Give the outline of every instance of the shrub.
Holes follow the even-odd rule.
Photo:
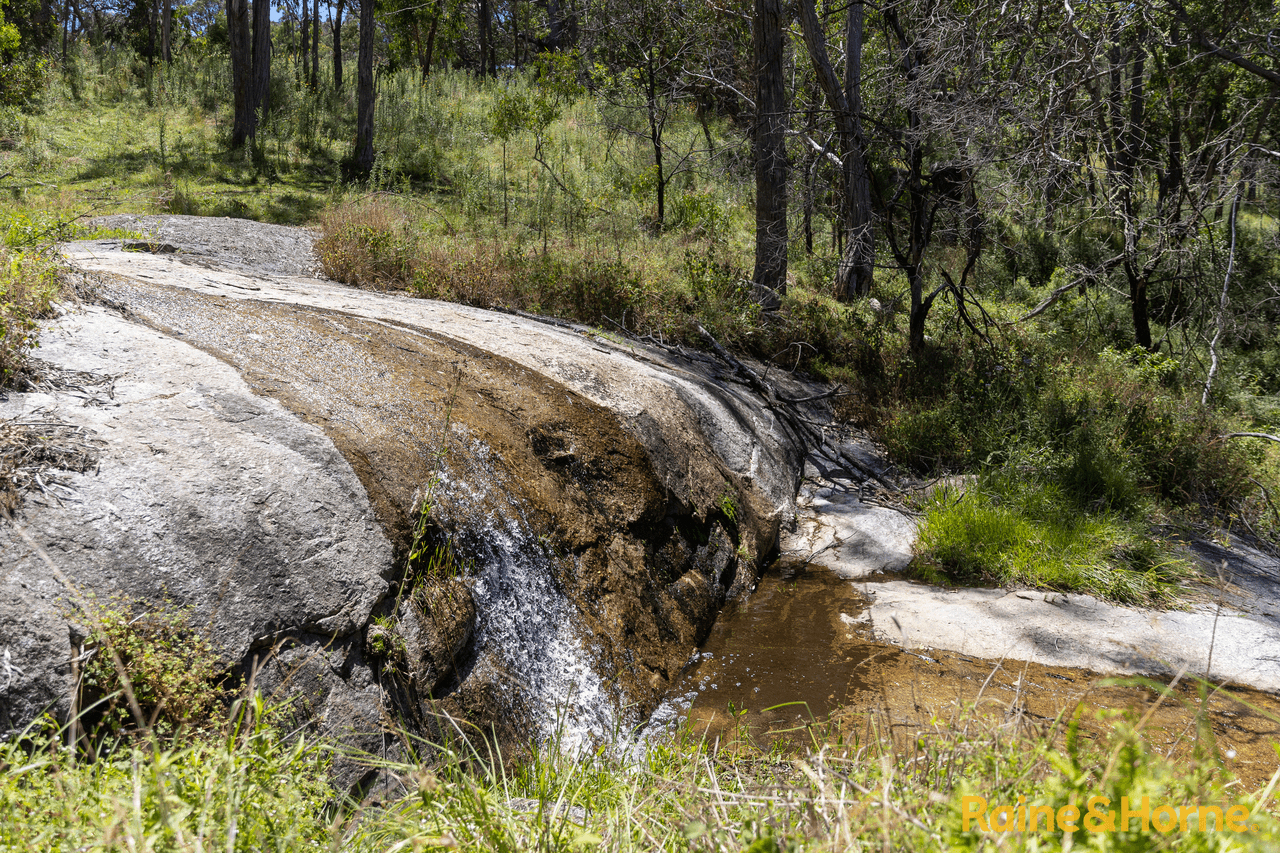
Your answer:
[[[187,610],[143,610],[141,604],[116,600],[91,605],[92,611],[86,615],[92,627],[85,644],[89,655],[82,669],[80,705],[86,709],[85,720],[99,736],[132,732],[139,723],[162,735],[172,735],[181,730],[209,729],[223,720],[228,692],[220,686],[221,663],[208,637],[191,627]],[[127,691],[131,691],[144,719],[134,720]],[[117,657],[129,680],[128,687],[122,682],[116,664]]]
[[[408,286],[414,279],[413,264],[416,253],[416,244],[403,217],[387,202],[376,197],[360,203],[344,206],[326,213],[321,222],[323,236],[316,242],[315,249],[327,276],[342,283],[376,289],[399,289]]]

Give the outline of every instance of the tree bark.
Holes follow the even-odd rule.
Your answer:
[[[158,51],[159,43],[159,6],[160,0],[148,0],[148,21],[147,62],[149,67],[154,65]]]
[[[298,70],[298,82],[306,84],[309,66],[310,38],[310,24],[308,0],[301,0],[300,41],[300,60]]]
[[[318,88],[319,80],[319,59],[320,37],[319,6],[319,0],[313,0],[312,29],[312,61],[309,84],[313,91]]]
[[[233,124],[230,142],[231,149],[241,148],[254,132],[255,126],[251,95],[252,60],[250,50],[248,0],[227,0],[227,15],[233,95]]]
[[[848,8],[846,26],[846,66],[843,84],[834,71],[827,52],[825,34],[817,16],[813,0],[801,0],[799,6],[804,39],[821,88],[833,113],[840,142],[844,193],[842,216],[844,223],[845,249],[836,274],[837,293],[843,298],[869,293],[874,273],[875,243],[870,193],[870,177],[866,160],[866,142],[861,123],[861,68],[864,7],[861,0],[855,0]]]
[[[172,21],[173,13],[172,0],[163,0],[164,4],[162,22],[162,56],[165,63],[168,64],[172,63]]]
[[[342,34],[342,22],[345,0],[338,0],[336,5],[335,16],[332,28],[333,32],[333,51],[332,55],[334,76],[334,91],[340,93],[343,88],[343,61],[341,32]]]
[[[656,173],[657,217],[656,225],[660,231],[665,225],[665,209],[666,177],[664,165],[662,141],[665,119],[660,113],[660,105],[658,101],[657,72],[652,57],[646,65],[647,76],[646,97],[647,110],[650,129],[650,140],[654,153]]]
[[[771,301],[786,292],[788,227],[787,218],[787,192],[788,166],[785,143],[786,109],[781,0],[755,0],[754,46],[757,88],[757,106],[754,130],[756,193],[756,244],[754,282]]]
[[[367,176],[372,169],[374,161],[373,135],[374,125],[374,82],[373,78],[374,14],[375,0],[360,0],[359,49],[357,75],[357,133],[352,160],[354,173],[361,176]]]
[[[480,76],[487,76],[490,72],[490,61],[492,49],[491,40],[491,23],[492,17],[490,0],[479,0],[477,8],[479,39],[480,67]]]
[[[256,136],[257,123],[265,117],[270,107],[269,98],[271,59],[271,35],[270,4],[269,0],[254,0],[253,18],[254,22],[253,45],[253,76],[251,108],[254,114],[254,123],[250,130],[250,137]]]
[[[850,136],[844,159],[844,173],[849,237],[846,252],[837,271],[837,281],[840,291],[848,295],[866,295],[870,292],[874,275],[875,243],[869,169],[866,160],[866,142],[861,121],[862,105],[861,81],[864,15],[865,7],[862,0],[855,0],[848,6],[846,32],[846,58],[845,81]]]
[[[547,41],[548,48],[552,51],[559,51],[564,47],[565,33],[564,21],[560,4],[557,0],[548,0],[546,7],[549,33]]]
[[[423,62],[424,70],[424,76],[429,73],[433,60],[434,47],[439,25],[442,15],[442,0],[438,0],[435,5],[426,40],[425,53]]]

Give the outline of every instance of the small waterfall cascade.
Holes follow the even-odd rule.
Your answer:
[[[616,697],[593,666],[593,652],[576,619],[576,609],[556,583],[561,573],[576,570],[572,556],[558,557],[545,539],[530,525],[518,501],[503,489],[501,478],[494,473],[488,448],[478,440],[467,441],[467,476],[439,475],[433,488],[453,518],[455,548],[474,564],[469,574],[477,617],[473,676],[482,670],[500,690],[509,708],[524,716],[538,740],[555,742],[568,752],[615,737],[625,722]]]

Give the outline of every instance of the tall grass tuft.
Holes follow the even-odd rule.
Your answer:
[[[754,749],[745,738],[710,743],[687,729],[647,744],[641,752],[611,744],[570,754],[545,744],[524,762],[507,762],[460,737],[444,745],[415,744],[419,759],[397,762],[365,757],[386,782],[365,796],[332,790],[327,772],[336,747],[275,730],[260,698],[219,739],[164,748],[146,742],[120,748],[91,763],[64,748],[54,727],[28,731],[0,747],[0,850],[189,851],[400,851],[445,849],[471,851],[682,851],[776,853],[783,851],[1100,850],[1270,850],[1280,839],[1272,798],[1279,774],[1259,792],[1243,790],[1219,765],[1210,736],[1201,737],[1192,762],[1171,762],[1143,739],[1143,722],[1131,717],[1106,722],[1097,741],[1083,736],[1080,709],[1065,727],[1032,723],[1012,708],[990,712],[967,711],[887,725],[873,714],[866,728],[853,731],[818,725],[808,749]],[[964,818],[977,796],[994,806],[1023,804],[1054,811],[1103,797],[1118,811],[1121,797],[1149,798],[1152,808],[1239,807],[1245,831],[1171,831],[1136,820],[1107,830],[1003,831]]]
[[[1189,566],[1150,535],[1145,526],[1114,511],[1081,511],[1056,483],[1018,476],[996,471],[981,478],[962,493],[944,489],[934,493],[927,502],[919,532],[917,573],[931,579],[963,584],[981,583],[1086,592],[1121,603],[1148,605],[1167,603],[1175,597],[1178,581],[1189,573]]]

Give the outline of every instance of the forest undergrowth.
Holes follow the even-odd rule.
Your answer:
[[[1157,330],[1169,344],[1155,354],[1132,346],[1124,304],[1104,287],[1073,290],[1036,318],[1020,319],[1060,287],[1074,261],[1101,250],[1085,225],[1065,244],[1009,224],[975,266],[984,322],[975,328],[964,303],[940,300],[932,313],[926,350],[912,353],[906,342],[906,277],[882,267],[870,299],[838,302],[830,284],[840,250],[837,229],[818,227],[791,248],[791,282],[779,311],[763,311],[749,286],[753,230],[749,144],[731,120],[676,110],[666,130],[667,145],[684,156],[665,176],[665,219],[654,221],[654,170],[643,136],[643,112],[584,90],[554,68],[483,82],[461,72],[400,70],[385,76],[379,89],[375,167],[366,181],[344,181],[341,157],[353,120],[349,95],[297,85],[283,56],[273,79],[273,111],[247,150],[228,152],[227,65],[217,52],[186,51],[172,65],[150,72],[127,52],[103,53],[86,46],[56,73],[35,110],[4,108],[0,224],[6,230],[5,329],[0,365],[9,377],[36,339],[34,320],[49,309],[48,246],[84,232],[93,215],[115,212],[228,215],[316,227],[320,260],[330,277],[357,286],[550,315],[590,324],[603,333],[673,347],[705,346],[699,326],[731,350],[786,370],[806,370],[845,389],[835,413],[881,440],[900,469],[915,476],[970,475],[971,490],[924,505],[920,572],[936,581],[1001,583],[1084,590],[1125,602],[1170,603],[1189,568],[1177,542],[1221,527],[1274,546],[1280,533],[1280,444],[1223,435],[1280,429],[1280,355],[1273,341],[1242,329],[1242,344],[1226,348],[1211,396],[1202,404],[1207,342],[1183,326]],[[1243,219],[1235,274],[1241,288],[1266,288],[1278,273],[1268,235],[1272,220]],[[962,248],[942,246],[939,270]],[[1038,559],[1046,542],[1061,559]]]

